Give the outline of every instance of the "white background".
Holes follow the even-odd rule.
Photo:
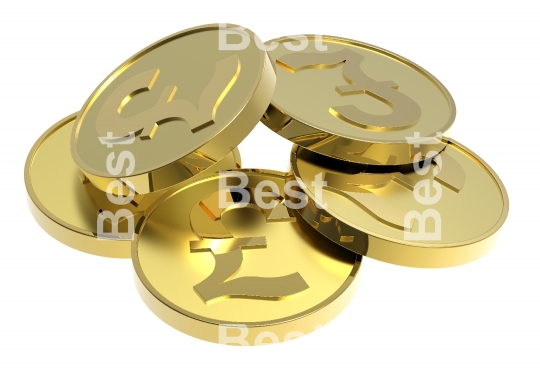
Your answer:
[[[17,1],[1,2],[0,117],[2,124],[2,200],[0,276],[0,375],[192,374],[237,375],[282,374],[451,375],[540,375],[540,295],[540,259],[538,217],[539,106],[538,13],[537,2],[378,1],[316,2],[162,1],[140,2],[115,0],[103,2]],[[327,326],[300,339],[276,345],[244,348],[215,345],[191,338],[167,326],[145,307],[134,287],[131,261],[101,258],[72,250],[48,236],[33,220],[27,207],[23,176],[25,157],[36,139],[55,122],[78,109],[101,80],[129,56],[158,39],[188,27],[215,22],[239,23],[255,31],[263,41],[283,35],[314,33],[347,37],[378,45],[409,58],[429,70],[445,84],[457,102],[458,114],[450,135],[476,152],[493,167],[505,184],[510,196],[510,213],[495,248],[486,257],[464,266],[433,270],[400,267],[364,258],[359,291],[347,309]],[[286,169],[290,144],[259,124],[240,147],[245,167]]]

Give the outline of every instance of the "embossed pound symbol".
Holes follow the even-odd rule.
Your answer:
[[[152,69],[135,75],[119,86],[111,93],[101,108],[96,120],[96,129],[99,137],[110,137],[110,134],[114,134],[115,138],[127,137],[131,132],[143,140],[151,139],[160,125],[175,120],[185,120],[193,133],[198,131],[214,123],[216,111],[223,99],[234,84],[240,72],[240,63],[238,55],[233,55],[216,63],[216,69],[212,78],[200,97],[198,109],[193,103],[183,99],[175,99],[178,86],[170,85],[165,87],[154,107],[133,116],[125,118],[120,116],[126,105],[138,94],[151,90],[161,74],[160,69]]]
[[[301,52],[287,54],[277,59],[276,64],[293,73],[306,68],[321,68],[334,66],[343,63],[343,76],[350,85],[337,86],[336,90],[340,95],[357,94],[367,94],[391,107],[392,113],[385,115],[376,115],[365,112],[353,105],[346,105],[330,107],[329,112],[336,117],[362,128],[377,131],[389,131],[407,128],[417,123],[421,116],[421,110],[418,104],[408,96],[398,90],[398,85],[393,81],[385,81],[379,82],[366,75],[362,70],[360,66],[365,57],[349,49],[345,48],[331,53],[305,53]]]
[[[249,204],[244,208],[235,203],[225,209],[219,208],[218,201],[218,192],[217,192],[199,203],[200,208],[195,207],[192,211],[192,228],[198,227],[193,222],[193,210],[202,208],[208,217],[213,222],[212,233],[198,234],[204,239],[190,242],[191,252],[212,252],[215,259],[215,267],[213,271],[205,280],[194,286],[194,290],[206,304],[229,298],[236,298],[270,300],[281,300],[309,289],[308,285],[298,272],[283,276],[271,277],[248,276],[232,278],[239,270],[243,262],[243,251],[267,248],[267,242],[264,236],[234,238],[224,224],[224,219],[234,211],[254,210],[259,212],[265,219],[267,226],[272,226],[274,222],[292,221],[296,219],[290,216],[281,199],[276,198],[276,206],[272,209],[264,210],[253,204]],[[231,202],[232,200],[231,193],[227,193]]]
[[[325,172],[324,178],[327,182],[325,189],[346,197],[380,222],[395,228],[410,231],[414,226],[414,222],[404,224],[403,219],[407,217],[407,212],[390,204],[371,191],[374,189],[381,188],[392,182],[399,184],[413,192],[417,183],[423,179],[415,173],[403,174],[399,172],[380,174],[361,173],[353,175]],[[466,175],[461,165],[456,160],[446,153],[442,153],[437,156],[440,160],[439,172],[432,179],[458,194],[465,183]],[[436,165],[434,158],[430,164]]]

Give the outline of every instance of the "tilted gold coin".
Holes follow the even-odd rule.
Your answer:
[[[441,138],[454,121],[456,111],[454,102],[450,94],[438,80],[424,69],[412,62],[387,50],[361,42],[335,37],[314,35],[297,40],[286,37],[266,42],[271,60],[275,67],[277,78],[277,83],[271,103],[262,120],[272,130],[287,139],[317,153],[347,161],[373,166],[390,166],[395,171],[401,166],[411,166],[414,154],[421,150],[424,157],[430,150],[441,151],[445,145]],[[408,141],[421,137],[430,139],[431,144],[424,143],[420,150],[413,151]]]
[[[76,120],[71,141],[72,158],[95,186],[104,191],[112,180],[119,179],[129,184],[138,193],[147,193],[167,188],[188,178],[183,165],[190,163],[196,166],[209,166],[231,152],[255,126],[267,107],[275,85],[275,74],[265,51],[258,47],[258,37],[247,29],[241,33],[249,42],[244,48],[232,50],[220,48],[220,33],[237,26],[223,24],[202,26],[182,31],[160,40],[133,56],[116,69],[94,92],[84,105]],[[126,166],[125,158],[118,154],[109,156],[117,145],[134,156],[135,164]]]
[[[299,213],[321,233],[338,244],[354,252],[383,261],[401,265],[419,267],[444,267],[462,264],[479,258],[493,247],[496,236],[507,216],[509,208],[508,196],[502,183],[493,170],[470,150],[450,139],[445,139],[447,146],[430,164],[418,165],[417,170],[407,173],[363,173],[355,163],[340,163],[300,147],[294,147],[291,156],[292,170],[297,180],[303,182],[305,192],[309,198],[309,204],[299,209]]]
[[[262,170],[239,170],[202,179],[173,193],[153,209],[139,231],[139,235],[133,245],[132,259],[136,272],[136,283],[141,296],[150,309],[166,323],[187,334],[205,340],[224,344],[251,345],[288,340],[312,331],[331,320],[346,306],[356,289],[355,277],[360,266],[361,257],[338,246],[316,232],[306,223],[289,212],[284,201],[286,180],[284,173]]]
[[[73,248],[92,254],[111,257],[131,257],[130,241],[121,236],[127,231],[130,221],[136,225],[146,207],[160,198],[163,194],[158,192],[126,198],[124,205],[112,203],[106,193],[97,189],[87,180],[71,157],[70,148],[70,139],[77,113],[66,117],[51,127],[38,139],[28,155],[25,167],[25,179],[29,206],[34,217],[40,226],[55,239]],[[241,158],[235,148],[231,153],[204,171],[202,176],[221,170],[239,168]],[[111,232],[112,217],[106,217],[107,213],[122,214],[117,220],[119,236],[110,235],[98,237],[98,227],[101,220],[104,235]],[[198,173],[191,165],[186,165],[186,173]],[[183,183],[188,184],[194,177]],[[114,199],[120,199],[117,195]]]

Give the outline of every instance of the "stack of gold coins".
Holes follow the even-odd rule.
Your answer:
[[[451,95],[437,79],[418,65],[398,55],[375,46],[343,38],[308,36],[305,50],[292,53],[286,46],[291,38],[281,38],[267,42],[270,57],[277,73],[277,84],[270,106],[262,121],[272,130],[296,144],[291,153],[291,172],[308,197],[307,204],[296,210],[312,227],[329,239],[352,252],[395,264],[418,267],[446,267],[462,264],[477,259],[491,249],[495,236],[506,218],[509,206],[507,194],[501,181],[490,167],[469,149],[444,135],[455,120],[456,108]]]
[[[203,340],[232,345],[255,345],[287,341],[315,330],[337,316],[354,296],[362,255],[393,263],[421,267],[445,267],[472,261],[488,251],[509,210],[505,188],[492,170],[469,150],[443,135],[455,119],[455,105],[449,93],[435,78],[414,63],[378,47],[335,37],[308,36],[276,39],[263,44],[252,31],[233,24],[204,25],[179,32],[154,43],[121,64],[96,89],[79,111],[63,119],[45,132],[30,151],[24,171],[31,212],[45,231],[66,245],[85,252],[111,257],[131,257],[134,266],[137,288],[144,302],[159,318],[180,331]],[[290,172],[242,169],[237,147],[261,119],[272,130],[293,142]]]

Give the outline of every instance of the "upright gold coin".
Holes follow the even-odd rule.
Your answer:
[[[311,229],[302,219],[298,219],[289,212],[284,201],[286,180],[283,173],[257,170],[238,170],[225,175],[217,175],[200,180],[173,193],[153,209],[139,231],[138,242],[134,242],[132,258],[136,273],[136,283],[141,296],[150,309],[166,323],[187,334],[205,340],[224,344],[253,345],[285,341],[312,331],[325,324],[337,315],[351,299],[356,287],[354,282],[362,257],[338,246]]]
[[[255,126],[267,107],[275,85],[275,74],[265,51],[260,49],[257,36],[247,29],[240,32],[237,26],[221,24],[201,26],[176,33],[151,45],[124,62],[97,88],[84,105],[76,120],[71,141],[72,158],[95,186],[104,191],[111,181],[119,179],[132,186],[137,193],[147,193],[168,188],[190,177],[182,165],[189,163],[202,169],[221,159],[235,148]],[[220,38],[230,30],[237,30],[237,35],[245,39],[244,48],[231,50],[220,45]],[[114,153],[116,148],[133,154],[134,163],[128,165],[124,156]]]
[[[294,147],[291,156],[292,170],[297,180],[302,181],[309,203],[298,210],[302,217],[321,233],[338,244],[354,252],[383,261],[401,265],[419,267],[444,267],[462,264],[479,258],[493,247],[496,236],[507,216],[509,208],[508,196],[502,183],[491,168],[470,150],[450,139],[445,139],[447,146],[430,164],[418,165],[417,170],[407,173],[369,173],[359,172],[359,166],[351,163],[337,163],[333,160],[300,147]]]
[[[277,74],[277,83],[271,104],[262,120],[267,126],[280,135],[293,142],[317,153],[347,161],[373,166],[393,166],[389,169],[398,170],[400,166],[411,166],[413,156],[419,151],[425,156],[430,150],[439,151],[445,147],[440,135],[448,130],[454,120],[456,112],[454,101],[444,86],[432,75],[416,64],[398,55],[375,46],[347,39],[327,36],[310,36],[296,40],[286,37],[266,42],[268,52]],[[429,139],[431,144],[424,143],[420,150],[413,150],[407,142],[421,137]]]
[[[111,257],[131,257],[131,251],[129,226],[137,223],[146,208],[162,196],[160,192],[124,198],[125,204],[116,204],[111,201],[105,192],[98,190],[87,180],[70,156],[70,139],[77,113],[66,117],[51,127],[38,139],[28,155],[25,167],[25,179],[29,206],[34,217],[40,226],[55,239],[71,247],[87,253]],[[240,164],[240,156],[235,148],[231,153],[207,169],[203,176],[215,171],[238,168]],[[118,234],[113,236],[111,226],[115,221],[118,226]],[[189,165],[185,167],[187,175],[190,171],[196,173]],[[121,198],[114,195],[113,201]],[[186,185],[193,179],[185,181]]]

